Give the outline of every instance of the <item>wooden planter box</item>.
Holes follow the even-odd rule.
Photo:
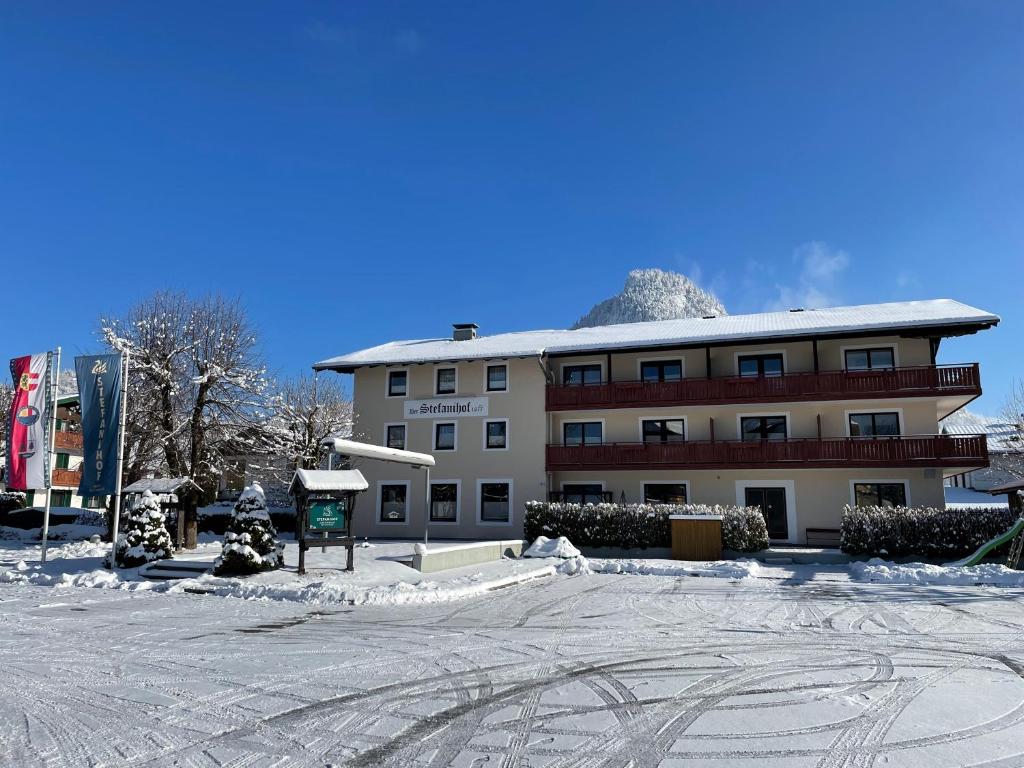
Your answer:
[[[721,535],[722,529],[722,517],[713,515],[671,515],[670,519],[673,560],[704,561],[720,560],[722,555]]]

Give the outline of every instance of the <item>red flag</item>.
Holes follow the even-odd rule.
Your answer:
[[[33,355],[12,359],[10,365],[14,386],[14,395],[9,416],[9,427],[7,453],[7,487],[17,490],[39,489],[49,486],[46,475],[48,447],[46,441],[46,420],[48,408],[46,401],[46,382],[49,366],[49,357],[47,353]]]

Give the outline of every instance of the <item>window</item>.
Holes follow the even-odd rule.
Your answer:
[[[593,483],[589,484],[567,484],[563,485],[563,498],[565,503],[594,504],[602,503],[604,499],[604,493],[602,484]]]
[[[72,499],[72,490],[51,490],[51,506],[56,507],[69,507]]]
[[[492,392],[507,391],[507,366],[503,364],[501,365],[488,365],[486,371],[486,390]]]
[[[603,442],[603,424],[600,422],[575,422],[563,424],[563,445],[580,445],[599,444]]]
[[[435,522],[453,522],[457,521],[458,497],[458,483],[431,483],[430,494],[430,521]]]
[[[106,505],[106,496],[93,496],[85,497],[84,502],[85,509],[103,509]]]
[[[26,501],[26,507],[32,507],[34,504],[35,492],[36,491],[32,490],[25,491]]]
[[[672,360],[670,361],[646,361],[641,363],[641,380],[646,383],[673,381],[678,381],[682,379],[682,360]]]
[[[895,412],[886,412],[882,413],[861,413],[849,415],[849,425],[850,435],[854,437],[896,436],[901,434],[899,414]]]
[[[892,483],[855,483],[854,488],[856,506],[880,506],[887,507],[906,506],[906,485],[902,481]]]
[[[484,421],[485,435],[484,449],[507,449],[507,421],[501,420],[499,421]]]
[[[786,416],[748,416],[741,418],[741,440],[746,441],[769,440],[785,440],[787,436]]]
[[[479,488],[480,511],[480,522],[510,523],[511,495],[511,481],[480,481]]]
[[[850,349],[845,351],[845,365],[847,370],[894,369],[894,348],[890,347],[881,348]]]
[[[383,523],[392,522],[403,523],[407,521],[407,506],[408,486],[404,483],[389,483],[380,485],[380,501],[379,520]]]
[[[681,442],[685,441],[684,419],[672,419],[668,420],[642,420],[642,437],[644,443],[658,443]]]
[[[455,368],[441,368],[436,370],[436,394],[440,395],[445,394],[455,394],[457,390],[457,372]]]
[[[452,423],[439,423],[435,424],[434,439],[434,451],[440,451],[450,450],[453,451],[456,449],[456,425],[453,421]]]
[[[563,385],[594,385],[602,383],[602,373],[600,364],[590,364],[588,365],[575,365],[562,367]]]
[[[644,503],[657,504],[686,504],[688,497],[686,483],[646,483],[643,485],[644,499]]]
[[[403,397],[407,395],[408,371],[388,371],[388,380],[387,395],[390,397]]]
[[[778,353],[770,354],[746,355],[738,357],[739,376],[780,376],[784,373],[783,355]]]
[[[406,446],[406,424],[386,425],[386,447],[395,449],[404,450]]]
[[[69,465],[69,461],[70,455],[66,453],[62,453],[58,452],[56,455],[56,463],[55,468],[60,469],[68,469]]]

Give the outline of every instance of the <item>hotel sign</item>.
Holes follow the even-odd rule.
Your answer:
[[[437,398],[425,400],[410,400],[404,402],[404,417],[412,419],[419,418],[443,418],[480,417],[488,415],[488,397],[474,397],[466,398],[456,397],[454,398]]]

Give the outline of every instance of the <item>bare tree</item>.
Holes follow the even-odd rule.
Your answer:
[[[2,419],[2,423],[0,423],[0,456],[6,456],[6,450],[10,425],[10,411],[14,396],[14,389],[12,384],[5,381],[0,381],[0,419]]]
[[[257,338],[240,303],[215,296],[195,300],[183,294],[160,292],[139,303],[122,319],[101,319],[101,334],[111,349],[130,353],[129,387],[137,394],[133,399],[149,412],[129,408],[129,420],[134,415],[129,437],[157,434],[167,472],[176,476],[187,476],[211,491],[220,470],[221,448],[227,444],[258,443],[260,426],[267,418],[265,368],[257,350]],[[152,453],[144,448],[138,454],[139,467],[152,460]]]
[[[1024,476],[1024,380],[1014,380],[1003,406],[1001,413],[1002,420],[1009,426],[1008,437],[1003,441],[1007,450],[1005,457],[1006,468],[1019,476]]]

